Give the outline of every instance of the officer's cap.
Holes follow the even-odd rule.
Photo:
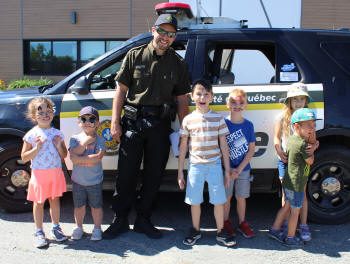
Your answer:
[[[157,19],[154,24],[154,26],[158,26],[164,24],[168,24],[172,25],[175,29],[176,31],[177,27],[177,19],[173,16],[170,14],[161,14]]]

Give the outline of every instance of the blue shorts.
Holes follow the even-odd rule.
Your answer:
[[[95,208],[102,208],[103,204],[102,187],[102,183],[90,186],[85,186],[72,182],[72,192],[73,196],[74,208],[79,208],[83,206],[86,206],[88,201],[90,207]]]
[[[251,179],[250,170],[249,168],[248,170],[242,171],[238,178],[235,180],[230,179],[230,184],[229,188],[226,188],[226,193],[227,197],[231,197],[233,194],[233,188],[235,191],[235,197],[244,198],[249,198],[250,194]]]
[[[213,163],[199,164],[193,164],[191,163],[189,168],[186,187],[186,192],[185,203],[192,205],[200,205],[203,201],[203,192],[205,180],[208,184],[208,188],[209,192],[210,203],[216,205],[223,204],[227,201],[226,197],[223,172],[221,164],[221,159]]]
[[[283,188],[285,196],[285,201],[290,203],[291,208],[301,208],[303,203],[304,197],[304,192],[297,192],[284,188]]]
[[[287,163],[285,163],[281,160],[279,159],[277,164],[278,168],[279,178],[281,181],[284,177],[286,172],[287,167]]]

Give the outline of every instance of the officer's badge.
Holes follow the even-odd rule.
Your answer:
[[[103,120],[100,124],[97,130],[97,134],[102,137],[103,137],[105,141],[106,155],[111,156],[115,155],[117,154],[119,149],[119,145],[117,141],[116,140],[112,138],[112,136],[110,132],[111,122],[110,120]]]

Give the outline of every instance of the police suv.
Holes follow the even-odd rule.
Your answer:
[[[166,12],[176,15],[183,28],[178,33],[173,47],[186,61],[192,80],[199,78],[207,78],[212,82],[215,94],[212,109],[226,115],[228,111],[225,105],[228,92],[234,88],[242,88],[247,92],[249,104],[244,116],[254,123],[256,134],[256,152],[252,162],[253,173],[252,192],[278,192],[280,188],[276,167],[277,159],[273,144],[273,123],[283,107],[279,100],[286,96],[286,92],[292,83],[302,82],[307,85],[312,101],[308,106],[314,109],[321,120],[317,122],[317,137],[320,143],[307,185],[310,219],[322,223],[342,223],[350,218],[350,118],[349,114],[350,64],[350,32],[346,30],[319,30],[247,28],[244,21],[239,22],[221,18],[194,18],[188,4],[165,3],[155,6],[158,14]],[[8,211],[19,211],[28,210],[31,205],[26,199],[27,184],[30,178],[30,164],[22,161],[20,157],[23,136],[33,125],[24,115],[28,101],[34,97],[41,96],[51,97],[55,104],[55,114],[53,124],[64,133],[67,145],[71,135],[78,132],[77,115],[83,106],[92,105],[99,110],[101,122],[98,133],[106,139],[107,155],[102,159],[105,176],[104,185],[105,189],[113,189],[117,168],[118,145],[109,134],[112,102],[115,91],[115,83],[114,78],[126,54],[131,48],[148,43],[153,38],[149,32],[132,38],[119,47],[106,53],[73,73],[55,85],[0,93],[0,205]],[[171,151],[162,190],[176,190],[177,159]],[[71,160],[65,159],[64,169],[68,180],[72,167]],[[176,120],[173,124],[174,131],[180,126]],[[249,66],[244,68],[239,64],[248,62]]]

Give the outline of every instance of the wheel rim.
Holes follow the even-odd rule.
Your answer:
[[[322,163],[317,167],[313,169],[310,175],[307,188],[308,192],[308,196],[313,205],[321,209],[322,211],[327,213],[338,212],[345,208],[349,205],[350,201],[350,171],[348,167],[339,163],[329,162],[327,163]]]
[[[21,201],[25,204],[29,203],[26,199],[27,195],[27,188],[30,177],[30,170],[28,165],[24,164],[19,157],[15,157],[8,160],[1,164],[0,169],[0,194],[7,200],[14,200]]]

